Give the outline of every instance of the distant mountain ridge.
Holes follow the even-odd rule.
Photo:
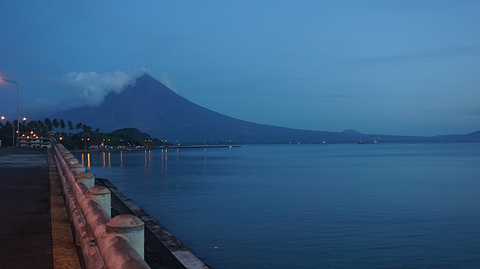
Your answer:
[[[302,130],[259,124],[232,118],[205,108],[193,103],[174,92],[148,74],[144,74],[136,80],[135,85],[127,86],[120,94],[110,93],[99,107],[84,107],[58,113],[51,117],[81,122],[100,129],[105,132],[109,132],[124,128],[136,128],[149,134],[153,137],[175,143],[177,140],[182,143],[206,142],[259,143],[292,143],[302,142],[313,143],[326,141],[328,143],[344,143],[375,140],[393,142],[417,142],[447,139],[452,137],[435,137],[431,138],[421,137],[376,135],[364,134],[351,130],[340,132],[333,132]],[[463,136],[480,142],[479,135]]]
[[[123,129],[119,129],[112,132],[109,134],[116,135],[120,135],[129,136],[135,139],[144,140],[149,140],[153,138],[149,135],[149,134],[141,132],[141,131],[135,128],[121,128]]]

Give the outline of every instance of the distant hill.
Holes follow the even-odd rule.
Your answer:
[[[128,136],[135,139],[142,140],[151,140],[152,138],[149,134],[145,133],[142,132],[135,128],[121,128],[123,129],[119,129],[112,132],[109,134],[123,136]]]
[[[464,135],[453,134],[449,135],[439,135],[432,138],[433,139],[439,142],[480,142],[480,131],[476,131],[478,132],[474,132]]]
[[[101,105],[96,107],[83,107],[59,113],[51,117],[85,123],[95,128],[99,128],[104,132],[110,132],[114,130],[125,128],[136,128],[149,134],[153,137],[175,143],[178,139],[180,143],[208,142],[257,143],[289,143],[304,142],[313,143],[325,141],[329,143],[346,143],[362,141],[374,141],[403,142],[407,141],[416,142],[436,140],[440,138],[433,138],[402,136],[392,136],[364,134],[351,130],[340,132],[333,132],[302,130],[259,124],[245,121],[226,116],[195,104],[177,94],[149,75],[145,74],[136,80],[135,85],[126,87],[120,94],[110,93]]]

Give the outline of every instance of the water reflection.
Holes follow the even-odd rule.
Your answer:
[[[85,164],[85,153],[82,153],[81,156],[81,164],[87,167],[86,168],[86,169],[90,169],[91,168],[90,153],[87,154],[87,164]]]
[[[123,151],[120,151],[120,167],[123,167]]]
[[[207,148],[204,148],[205,153],[204,158],[204,175],[206,179],[207,176]]]
[[[147,170],[147,150],[145,150],[144,155],[144,170]]]
[[[162,152],[161,159],[161,166],[162,170],[161,174],[167,176],[168,174],[168,150],[166,149],[162,149],[161,152]]]
[[[179,157],[177,154],[176,159],[176,168],[177,176],[181,175],[180,174],[179,169]],[[177,151],[178,153],[178,148]]]
[[[152,150],[145,150],[144,153],[145,153],[144,162],[144,169],[146,173],[150,174],[153,166],[153,157]]]

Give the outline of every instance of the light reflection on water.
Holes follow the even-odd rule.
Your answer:
[[[91,169],[91,153],[89,152],[85,153],[80,153],[81,159],[81,164],[83,164],[86,168],[87,169]],[[102,167],[111,167],[111,152],[102,152],[98,154],[101,154],[102,156]],[[124,152],[120,151],[120,167],[124,166],[123,165],[123,153]],[[85,154],[87,159],[86,164],[85,162]]]
[[[153,216],[208,264],[215,268],[422,268],[474,268],[480,265],[478,250],[480,243],[480,213],[477,208],[480,203],[480,144],[378,145],[308,145],[246,146],[239,148],[162,150],[133,152],[111,152],[111,165],[106,166],[101,154],[91,153],[91,172],[98,177],[106,177],[130,198]]]

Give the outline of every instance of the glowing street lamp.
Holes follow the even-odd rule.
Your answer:
[[[15,84],[17,88],[17,138],[19,135],[19,87],[17,82],[2,78],[0,78],[0,81],[5,81],[10,82]],[[12,146],[14,146],[15,136],[15,128],[11,128],[13,129]]]

